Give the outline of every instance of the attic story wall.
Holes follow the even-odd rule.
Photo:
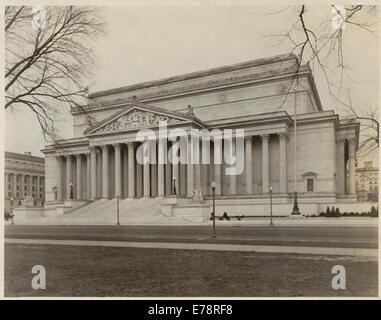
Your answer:
[[[288,94],[290,83],[291,82],[287,80],[273,82],[263,83],[259,85],[254,84],[250,86],[221,90],[221,91],[206,93],[197,93],[192,95],[150,103],[150,105],[169,110],[184,112],[188,105],[192,105],[195,115],[199,118],[204,121],[252,115],[285,110],[290,114],[294,114],[294,109],[295,99],[294,94]],[[91,112],[88,114],[75,115],[73,118],[74,137],[78,137],[83,136],[83,132],[89,127],[88,119],[89,115],[96,121],[100,121],[123,109],[123,106],[119,108],[109,108],[105,107],[103,111]],[[313,104],[307,81],[305,78],[304,81],[300,81],[300,90],[297,94],[297,114],[316,112]]]

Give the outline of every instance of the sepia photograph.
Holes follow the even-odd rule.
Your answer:
[[[125,298],[228,299],[379,298],[378,229],[379,139],[380,7],[376,4],[331,3],[324,1],[314,4],[286,1],[166,1],[162,0],[61,3],[9,1],[3,5],[4,126],[2,144],[3,157],[4,259],[4,298]],[[232,306],[227,302],[188,309],[155,304],[144,311],[147,315],[164,315],[182,318],[188,313],[195,315],[233,315]]]

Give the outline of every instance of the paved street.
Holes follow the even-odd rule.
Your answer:
[[[332,226],[328,227],[286,226],[263,226],[217,227],[217,238],[211,239],[212,226],[127,226],[30,226],[8,225],[5,228],[5,238],[39,239],[87,240],[106,241],[173,242],[190,243],[215,243],[257,245],[294,246],[313,247],[371,248],[378,248],[378,235],[376,227],[344,227]]]

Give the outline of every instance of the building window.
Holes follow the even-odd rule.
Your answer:
[[[317,175],[316,173],[310,171],[304,174],[303,175],[305,187],[306,192],[315,192],[316,179]]]
[[[18,205],[22,205],[22,201],[18,201]]]
[[[27,191],[27,186],[24,186],[24,191]]]
[[[21,188],[18,186],[16,186],[16,190],[19,190]]]
[[[8,197],[11,197],[12,193],[10,192],[8,192]]]
[[[16,197],[20,197],[20,195],[17,191]]]
[[[314,179],[312,178],[308,178],[307,181],[307,192],[313,192],[314,190]]]
[[[35,187],[33,185],[32,190],[33,191],[35,191]]]
[[[34,202],[34,206],[37,206],[37,202],[35,200]]]

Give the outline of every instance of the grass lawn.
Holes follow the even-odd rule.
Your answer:
[[[5,296],[92,296],[96,297],[109,296],[141,297],[188,296],[252,297],[265,296],[287,297],[292,296],[377,296],[377,262],[362,258],[288,254],[272,254],[240,252],[130,248],[72,246],[56,245],[5,244]],[[344,265],[346,272],[347,289],[343,290],[332,290],[331,285],[332,276],[331,269],[336,264]],[[46,269],[46,290],[33,290],[31,286],[32,275],[31,270],[34,265],[43,265]]]

